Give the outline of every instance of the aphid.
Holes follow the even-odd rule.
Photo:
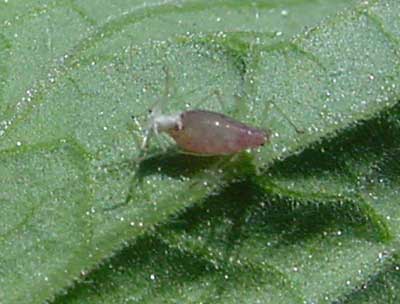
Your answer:
[[[157,135],[161,132],[165,132],[173,138],[178,146],[184,151],[201,155],[227,155],[237,153],[245,149],[254,148],[264,145],[269,139],[269,134],[263,130],[249,126],[225,115],[215,112],[203,110],[190,110],[174,115],[164,115],[155,110],[150,113],[149,124],[142,146],[144,150],[152,133]]]
[[[157,136],[162,132],[165,132],[173,138],[179,148],[186,152],[204,156],[217,155],[227,155],[234,154],[249,148],[256,148],[263,145],[269,141],[269,133],[263,130],[249,126],[223,114],[205,110],[189,110],[178,114],[166,115],[162,113],[159,104],[149,111],[150,113],[141,149],[145,150],[150,138],[153,134]],[[164,68],[166,75],[165,97],[169,97],[169,82],[170,82],[168,70]]]

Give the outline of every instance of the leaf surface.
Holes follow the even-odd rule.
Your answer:
[[[4,25],[0,33],[0,107],[3,204],[0,213],[3,222],[1,264],[2,284],[0,295],[7,302],[42,303],[117,252],[130,241],[141,236],[137,244],[122,251],[110,263],[124,267],[137,263],[131,271],[111,271],[101,268],[93,274],[112,288],[119,280],[136,281],[136,292],[123,285],[114,293],[108,288],[95,300],[108,299],[108,304],[132,296],[131,301],[150,301],[153,296],[173,302],[178,297],[185,300],[208,299],[231,303],[233,299],[246,299],[250,304],[269,295],[271,302],[288,301],[299,302],[327,295],[327,300],[342,295],[380,269],[372,260],[392,236],[391,225],[379,222],[383,215],[372,205],[354,213],[358,203],[348,196],[354,206],[326,216],[316,228],[320,232],[326,221],[345,230],[340,258],[324,265],[329,270],[346,260],[350,272],[335,272],[327,278],[322,271],[305,287],[303,274],[288,277],[296,260],[299,265],[306,259],[307,250],[321,252],[309,265],[308,271],[315,275],[334,246],[335,239],[320,239],[306,244],[277,230],[268,236],[282,242],[282,252],[304,249],[297,257],[279,252],[255,251],[266,240],[257,234],[243,242],[232,233],[223,236],[225,245],[214,245],[204,251],[202,242],[188,246],[175,231],[147,237],[159,225],[210,195],[217,194],[224,184],[247,177],[251,184],[235,183],[219,194],[218,204],[225,207],[235,193],[235,186],[264,194],[266,181],[251,178],[274,163],[376,115],[396,104],[399,96],[398,5],[395,1],[381,1],[356,7],[333,17],[294,38],[304,26],[314,25],[322,16],[352,5],[352,1],[312,3],[304,1],[266,2],[213,1],[211,5],[203,1],[153,2],[49,2],[10,1],[0,4],[0,19]],[[138,165],[140,131],[129,119],[135,113],[143,125],[141,114],[160,99],[166,112],[182,111],[187,105],[229,113],[241,121],[272,130],[274,136],[270,145],[232,163],[220,158],[202,158],[178,154],[173,148],[162,154],[157,142],[152,142],[149,157]],[[212,252],[228,251],[225,247],[235,247],[235,252],[248,251],[246,260],[238,266],[231,263],[224,254],[216,259]],[[318,214],[311,204],[308,211],[289,216],[288,223],[304,220],[306,228],[294,225],[293,230],[308,228],[307,213]],[[355,259],[369,269],[342,288],[336,286],[356,271]],[[172,74],[171,101],[163,98],[165,82],[164,65]],[[70,296],[81,303],[91,294],[91,288],[82,293],[83,284],[74,289]],[[201,213],[204,222],[216,227],[220,224],[204,209]],[[205,98],[216,90],[222,91],[223,107],[214,96]],[[254,229],[265,223],[266,214],[261,212]],[[315,283],[325,279],[324,292],[315,290]],[[263,200],[257,195],[252,204],[255,212]],[[366,260],[358,259],[358,250],[365,250]],[[148,270],[158,264],[163,275]],[[173,266],[180,261],[186,261],[181,270]],[[323,197],[314,200],[324,202],[335,199]],[[288,204],[286,196],[282,196],[281,205]],[[271,257],[271,262],[263,263],[266,254]],[[342,221],[341,216],[349,214],[351,219]],[[284,218],[283,209],[275,214]],[[167,288],[172,276],[173,289]],[[201,204],[209,206],[211,197]],[[171,142],[163,138],[164,144],[172,146]],[[191,217],[182,213],[185,221]],[[207,236],[209,230],[200,228]]]

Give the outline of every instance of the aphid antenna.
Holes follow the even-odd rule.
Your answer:
[[[139,162],[145,158],[147,152],[147,148],[150,137],[154,134],[156,135],[156,138],[158,138],[158,132],[157,127],[154,122],[154,118],[162,115],[161,103],[161,99],[153,104],[148,110],[136,115],[131,115],[131,118],[141,133],[143,133],[143,140],[140,145],[135,138],[135,141],[140,151],[139,153],[141,154],[138,159]],[[167,77],[164,94],[164,100],[169,94],[169,72],[164,65],[163,69],[166,74],[166,79]],[[139,123],[138,118],[146,115],[146,113],[149,118],[147,122],[145,128]],[[161,148],[165,151],[165,145],[158,139]]]

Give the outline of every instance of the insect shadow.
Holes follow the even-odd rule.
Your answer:
[[[234,156],[210,156],[206,157],[194,155],[185,154],[175,148],[169,148],[167,151],[147,157],[139,162],[130,161],[129,165],[129,169],[135,172],[130,180],[128,194],[124,202],[104,209],[104,211],[111,211],[127,205],[132,201],[138,188],[145,181],[147,177],[155,175],[176,179],[194,178],[197,176],[206,175],[211,184],[214,178],[216,183],[221,179],[221,174],[215,175],[211,173],[218,170],[222,174],[222,178],[244,177],[245,176],[254,175],[256,170],[253,161],[252,156],[245,153],[241,153]]]
[[[139,162],[136,171],[135,177],[140,183],[146,177],[152,175],[157,174],[173,178],[189,178],[194,176],[205,169],[210,169],[222,161],[229,158],[226,156],[217,156],[205,157],[187,154],[183,153],[175,148],[169,148],[164,152],[148,157]]]

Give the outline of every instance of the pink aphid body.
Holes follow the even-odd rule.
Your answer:
[[[156,135],[160,132],[166,132],[172,137],[180,148],[187,152],[206,156],[209,155],[225,155],[234,154],[247,149],[256,148],[263,145],[269,140],[269,136],[267,132],[263,130],[249,126],[225,115],[211,111],[201,110],[190,110],[174,115],[163,115],[159,113],[151,113],[150,120],[150,128]],[[143,146],[145,146],[148,140],[148,135],[144,140]]]
[[[237,153],[243,150],[251,148],[256,148],[264,144],[268,140],[268,136],[266,132],[237,121],[225,115],[214,112],[202,110],[192,110],[181,113],[180,117],[181,121],[181,128],[174,128],[166,131],[175,141],[179,147],[186,151],[203,155],[225,155]]]

